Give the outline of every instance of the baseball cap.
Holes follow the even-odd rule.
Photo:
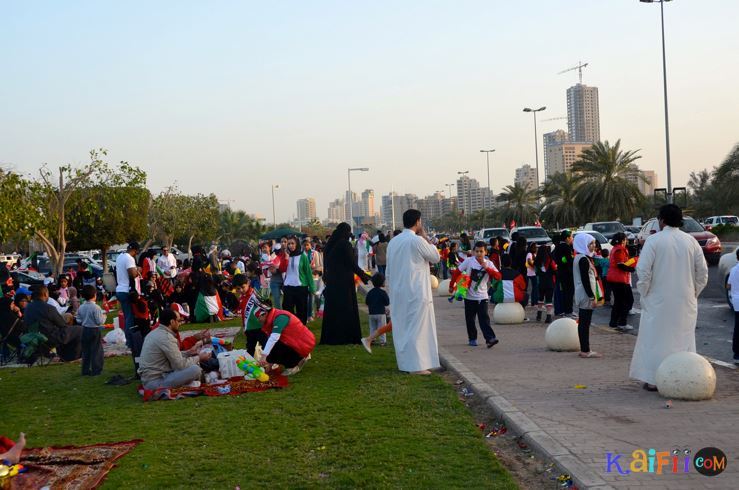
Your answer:
[[[189,314],[186,311],[182,306],[181,304],[177,303],[172,303],[171,305],[171,309],[179,314],[184,317],[189,318]]]

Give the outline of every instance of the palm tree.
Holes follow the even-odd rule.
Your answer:
[[[503,204],[503,216],[506,221],[514,220],[520,225],[533,221],[537,214],[537,207],[536,202],[537,198],[536,191],[520,185],[518,182],[513,185],[506,186],[498,198]]]
[[[580,159],[573,166],[572,170],[577,187],[575,191],[575,199],[584,218],[605,220],[625,218],[632,215],[644,199],[636,184],[629,180],[635,175],[640,179],[647,181],[634,162],[641,157],[636,154],[638,150],[621,151],[619,139],[612,147],[608,141],[595,143],[581,154]]]
[[[739,210],[739,143],[732,150],[723,163],[715,170],[713,181],[714,187],[720,189],[720,203],[722,207],[721,213],[725,213],[729,212],[736,214]]]
[[[251,239],[256,239],[263,231],[263,226],[243,211],[234,211],[227,209],[220,213],[219,220],[219,233],[224,244],[229,247],[237,240],[247,241]]]
[[[557,173],[548,178],[542,186],[541,193],[545,198],[542,210],[542,219],[546,221],[549,226],[555,225],[558,227],[564,227],[573,226],[581,224],[581,215],[575,197],[577,188],[577,184],[571,173]]]

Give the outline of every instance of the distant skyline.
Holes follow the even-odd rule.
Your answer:
[[[108,3],[71,1],[5,2],[0,23],[0,40],[3,46],[3,117],[0,123],[0,164],[23,173],[36,172],[40,164],[84,163],[90,148],[107,147],[110,162],[125,160],[147,171],[149,187],[155,194],[176,181],[183,193],[212,192],[231,206],[272,219],[271,184],[276,184],[277,221],[287,221],[295,215],[297,199],[315,196],[318,215],[324,219],[329,202],[346,194],[346,167],[370,167],[370,172],[352,174],[352,190],[374,189],[376,201],[392,190],[424,196],[441,190],[445,195],[461,169],[486,186],[485,156],[479,149],[497,149],[491,156],[491,183],[496,194],[513,182],[516,167],[535,164],[532,119],[522,108],[548,106],[539,116],[540,180],[544,180],[542,133],[568,127],[565,120],[543,122],[550,118],[566,116],[566,89],[577,82],[577,71],[556,75],[582,61],[590,64],[583,72],[583,84],[599,88],[601,138],[641,152],[640,168],[656,171],[660,184],[666,183],[659,6],[632,0],[597,2],[585,0],[531,0],[527,2],[442,1],[360,2],[286,0],[278,3],[227,1],[213,3],[182,1]],[[719,0],[710,3],[676,0],[665,4],[673,186],[685,186],[690,172],[719,165],[739,139],[738,38],[735,27],[739,1]]]

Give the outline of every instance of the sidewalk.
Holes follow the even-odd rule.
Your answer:
[[[699,402],[674,401],[671,409],[665,409],[666,400],[657,394],[643,390],[640,384],[628,379],[628,371],[636,336],[616,333],[607,327],[597,326],[591,329],[591,347],[605,356],[601,359],[581,359],[574,353],[557,353],[546,350],[544,340],[545,324],[493,325],[500,343],[492,348],[468,347],[462,303],[449,304],[446,298],[434,298],[439,342],[444,365],[468,379],[477,395],[486,398],[497,414],[503,417],[509,429],[525,436],[530,446],[551,459],[572,476],[579,488],[643,488],[656,489],[739,488],[739,378],[736,371],[714,366],[718,378],[714,400]],[[697,473],[691,463],[689,473],[671,473],[667,467],[662,475],[643,473],[620,475],[614,468],[612,473],[606,473],[606,452],[622,454],[621,466],[627,470],[634,449],[667,451],[691,449],[693,455],[703,447],[718,447],[727,455],[727,469],[717,477],[707,477]],[[585,385],[584,390],[574,385]],[[529,310],[527,316],[536,316]]]

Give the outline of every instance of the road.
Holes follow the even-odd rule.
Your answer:
[[[714,360],[727,363],[733,365],[732,339],[734,324],[734,314],[727,304],[723,282],[719,275],[717,266],[709,266],[709,277],[708,284],[699,297],[697,326],[696,331],[696,346],[699,353]],[[607,324],[610,317],[610,308],[604,308],[595,311],[593,322],[600,324]],[[629,323],[635,327],[633,334],[637,333],[640,314],[629,316]],[[733,252],[737,248],[737,244],[724,244],[724,253]],[[634,286],[635,309],[639,310],[639,294]]]

